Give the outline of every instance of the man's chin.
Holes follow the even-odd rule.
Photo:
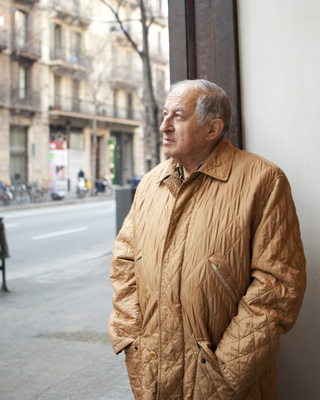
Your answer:
[[[172,153],[174,153],[164,146],[163,151],[164,155],[167,157],[172,157]]]

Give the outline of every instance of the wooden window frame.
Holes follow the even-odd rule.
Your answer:
[[[186,79],[205,79],[215,82],[226,91],[230,99],[232,107],[233,121],[227,136],[236,147],[242,148],[240,89],[238,43],[237,12],[237,5],[236,0],[168,0],[169,10],[170,69],[171,83]]]

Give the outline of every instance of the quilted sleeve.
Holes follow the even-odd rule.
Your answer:
[[[276,177],[267,201],[263,209],[260,223],[252,238],[251,283],[246,293],[239,303],[238,314],[233,318],[216,350],[216,354],[220,368],[226,380],[237,393],[247,390],[260,376],[274,357],[279,347],[279,337],[291,329],[296,321],[301,305],[306,286],[305,259],[300,234],[299,225],[289,183],[284,175]]]
[[[113,302],[113,308],[109,322],[109,330],[111,341],[113,345],[116,355],[133,342],[140,333],[141,317],[136,288],[134,249],[133,239],[134,241],[134,205],[126,218],[120,231],[116,239],[113,252],[110,277],[114,292],[112,300]]]

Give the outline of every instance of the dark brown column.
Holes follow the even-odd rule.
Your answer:
[[[228,137],[235,146],[242,148],[241,130],[240,93],[238,49],[237,12],[236,0],[169,0],[169,25],[170,47],[170,70],[172,83],[180,80],[201,78],[215,82],[227,92],[232,104],[233,122]]]

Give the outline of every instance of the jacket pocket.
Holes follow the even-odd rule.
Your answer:
[[[141,384],[141,355],[140,336],[133,341],[131,345],[125,348],[125,361],[130,382],[131,387],[134,393],[135,393]]]
[[[135,263],[135,276],[137,276],[138,270],[139,265],[142,259],[142,257],[143,256],[139,255],[136,260]]]
[[[226,400],[236,400],[241,398],[238,396],[225,379],[220,369],[218,361],[212,350],[211,343],[208,339],[199,339],[197,341],[199,352],[198,354],[196,378],[194,394],[193,398],[199,400],[215,399]]]
[[[198,353],[196,378],[193,398],[201,400],[211,399],[234,399],[234,393],[224,379],[219,367],[218,362],[216,357],[211,349],[211,344],[209,340],[199,339],[197,343],[199,351]]]
[[[233,289],[226,279],[221,271],[213,260],[209,258],[209,262],[214,272],[226,290],[235,304],[238,304],[238,300],[234,290]]]

